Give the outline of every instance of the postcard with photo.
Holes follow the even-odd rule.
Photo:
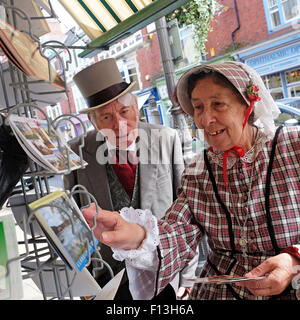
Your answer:
[[[85,161],[81,160],[79,156],[71,150],[62,136],[58,129],[55,135],[53,132],[49,133],[48,124],[46,120],[41,120],[22,117],[11,113],[8,118],[11,127],[24,150],[32,160],[36,162],[48,171],[56,173],[63,173],[68,172],[69,169],[74,170],[87,165]]]
[[[30,211],[36,210],[34,214],[37,221],[44,232],[50,244],[59,256],[66,264],[71,269],[77,270],[81,271],[85,266],[89,260],[89,256],[94,252],[94,244],[97,245],[98,241],[93,235],[91,230],[83,217],[81,212],[74,201],[71,201],[64,191],[55,191],[40,199],[29,204]]]
[[[15,223],[12,215],[4,215],[0,217],[0,300],[12,300],[21,299],[23,296],[23,284],[22,280],[20,260],[15,258],[19,257],[17,240],[15,227]]]
[[[49,171],[47,163],[44,163],[42,162],[43,158],[39,157],[39,158],[29,149],[25,147],[23,141],[18,134],[15,133],[15,137],[18,141],[20,145],[22,147],[29,157],[31,159],[37,164],[42,167],[47,169]],[[12,130],[14,131],[13,128]]]
[[[196,278],[195,282],[197,283],[212,284],[224,284],[238,282],[250,281],[263,279],[266,276],[248,278],[248,277],[239,276],[229,275],[221,275],[217,276],[212,276],[208,277]]]

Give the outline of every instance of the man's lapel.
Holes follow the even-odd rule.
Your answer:
[[[159,146],[159,142],[157,136],[156,130],[151,130],[149,124],[139,123],[139,138],[138,146],[140,155],[139,156],[139,163],[140,185],[140,201],[141,209],[150,209],[154,200],[153,196],[157,192],[156,188],[157,172],[158,166]]]
[[[139,125],[139,136],[140,138],[137,147],[139,150],[139,164],[140,186],[140,200],[141,209],[151,208],[152,204],[155,199],[153,197],[156,193],[157,172],[159,160],[159,130],[150,130],[152,129],[150,125],[140,122]],[[83,151],[83,157],[88,163],[86,170],[87,179],[89,184],[89,189],[98,201],[99,206],[107,210],[113,210],[112,203],[105,164],[100,163],[106,161],[104,152],[106,146],[101,136],[98,136],[98,142],[96,137],[97,135],[95,131],[95,134],[91,136]]]
[[[109,186],[104,159],[105,156],[104,151],[106,148],[104,141],[99,141],[99,137],[96,132],[90,138],[87,142],[87,144],[83,151],[83,155],[84,159],[89,163],[85,171],[87,180],[89,185],[89,190],[93,190],[91,192],[97,200],[100,207],[106,210],[113,210],[112,202],[110,192]]]

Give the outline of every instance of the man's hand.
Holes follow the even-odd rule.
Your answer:
[[[83,215],[93,231],[96,238],[103,243],[111,247],[116,248],[128,250],[133,249],[137,249],[145,238],[146,234],[145,230],[140,226],[136,224],[128,222],[122,218],[118,212],[114,212],[103,210],[98,207],[99,211],[99,214],[96,218],[96,226],[94,226],[94,217],[97,213],[95,204],[93,202],[91,206],[82,210]]]
[[[239,285],[244,286],[252,293],[257,296],[268,296],[280,294],[291,282],[293,278],[296,274],[296,266],[299,265],[299,260],[287,253],[283,253],[270,258],[269,258],[257,267],[250,272],[245,275],[247,277],[255,277],[262,276],[268,274],[266,278],[260,280],[252,281],[248,281],[244,283],[239,283]]]

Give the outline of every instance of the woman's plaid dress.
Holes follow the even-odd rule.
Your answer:
[[[243,275],[248,272],[268,258],[279,253],[281,249],[293,245],[300,245],[300,127],[283,127],[279,134],[270,177],[270,189],[269,204],[266,203],[266,187],[267,171],[273,142],[268,140],[260,130],[255,143],[257,156],[255,160],[253,149],[249,150],[243,158],[235,159],[228,159],[227,168],[228,187],[230,192],[225,188],[222,161],[222,154],[218,155],[211,151],[207,151],[207,157],[218,191],[219,197],[228,210],[227,215],[216,197],[207,166],[200,158],[185,171],[182,177],[182,187],[179,191],[178,198],[166,214],[165,218],[159,221],[160,237],[159,249],[161,257],[161,262],[158,274],[158,289],[165,286],[178,270],[181,270],[194,253],[199,240],[206,232],[211,250],[200,277],[220,274]],[[232,285],[205,285],[195,284],[190,299],[248,299],[295,299],[295,291],[290,287],[280,296],[255,298],[247,289]],[[243,224],[247,235],[247,248],[246,257],[242,254],[239,241]],[[266,205],[269,206],[269,217],[266,211]],[[253,175],[251,184],[251,174],[253,165]],[[251,193],[247,191],[252,184]],[[198,170],[201,162],[202,169]]]

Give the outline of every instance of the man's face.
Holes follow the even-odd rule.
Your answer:
[[[132,100],[134,101],[133,105],[128,106],[120,103],[118,99],[104,106],[94,110],[94,127],[102,132],[102,133],[111,144],[116,146],[122,149],[126,148],[136,139],[137,135],[138,120],[139,112],[137,104],[136,99]]]

